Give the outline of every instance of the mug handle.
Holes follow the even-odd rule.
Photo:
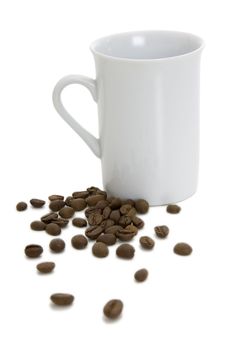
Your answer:
[[[70,126],[86,143],[97,157],[101,156],[99,139],[95,137],[80,125],[68,112],[65,108],[61,100],[61,93],[65,87],[71,84],[79,84],[85,86],[90,92],[95,102],[97,101],[97,97],[96,80],[90,78],[85,76],[79,75],[68,75],[59,80],[55,87],[53,91],[53,103],[55,108],[60,115]]]

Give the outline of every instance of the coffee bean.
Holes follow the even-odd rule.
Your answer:
[[[109,218],[115,222],[117,224],[119,221],[121,217],[120,211],[118,210],[112,210],[111,214],[110,214]]]
[[[44,206],[45,202],[44,200],[36,199],[31,199],[30,202],[32,206],[36,208],[40,208]]]
[[[163,225],[161,226],[156,226],[154,229],[157,236],[157,237],[162,238],[166,238],[169,233],[169,228],[167,226]]]
[[[108,256],[109,252],[108,246],[105,243],[101,242],[97,242],[93,245],[92,249],[93,255],[100,258],[104,258],[104,257]]]
[[[87,191],[76,191],[78,192],[73,192],[72,194],[73,198],[82,198],[84,199],[88,197],[89,196],[89,192]]]
[[[103,228],[100,226],[92,226],[88,228],[87,228],[85,232],[85,234],[88,238],[92,240],[96,240],[100,235],[103,231]]]
[[[19,202],[18,204],[17,202],[16,209],[18,211],[23,211],[27,209],[27,203],[23,202]]]
[[[68,225],[69,221],[68,219],[58,218],[53,220],[52,219],[52,223],[56,224],[62,228],[66,227]]]
[[[71,218],[74,214],[75,212],[73,208],[69,207],[65,207],[63,208],[59,211],[59,215],[63,218],[67,219]]]
[[[181,243],[177,243],[174,247],[174,253],[178,254],[179,255],[186,256],[191,254],[192,252],[192,248],[189,244],[182,242]]]
[[[56,213],[49,213],[41,217],[41,221],[45,223],[46,224],[51,223],[52,221],[57,219],[58,218],[58,214]]]
[[[116,253],[118,257],[125,259],[132,259],[134,256],[135,250],[133,246],[127,243],[124,243],[122,244],[117,248]]]
[[[125,229],[129,231],[135,235],[138,233],[138,228],[131,223],[131,224],[125,227]]]
[[[86,227],[87,225],[87,221],[85,219],[81,218],[75,218],[72,220],[72,224],[77,227]]]
[[[25,247],[25,255],[31,258],[35,258],[39,257],[42,253],[43,252],[43,248],[39,245],[35,244],[30,244]]]
[[[155,243],[153,239],[147,236],[142,236],[139,241],[140,241],[140,243],[143,248],[148,250],[153,248],[155,244]]]
[[[65,243],[62,239],[58,238],[54,239],[53,238],[50,242],[49,246],[50,248],[53,252],[58,253],[62,252],[65,248]]]
[[[110,233],[115,235],[118,231],[122,229],[122,226],[118,225],[115,225],[111,226],[109,228],[105,229],[105,233],[107,234]]]
[[[45,229],[47,233],[53,236],[55,236],[60,235],[61,231],[61,230],[60,226],[54,223],[50,223],[46,225],[46,229]]]
[[[132,240],[134,238],[135,234],[126,229],[123,229],[121,230],[116,233],[116,237],[121,241],[127,242]]]
[[[101,242],[104,243],[109,246],[114,245],[116,242],[116,236],[113,234],[109,233],[107,234],[102,234],[97,238],[97,242]]]
[[[86,197],[86,202],[88,206],[95,206],[99,201],[104,199],[106,198],[105,196],[100,194],[95,194],[97,195],[92,195],[87,198]]]
[[[74,300],[74,296],[70,294],[64,293],[58,293],[51,295],[51,297],[50,298],[53,303],[59,306],[67,306],[72,304]]]
[[[169,204],[167,207],[167,212],[172,214],[176,214],[180,212],[181,211],[181,207],[180,207],[177,205],[173,204]]]
[[[59,211],[60,210],[65,206],[65,202],[63,200],[57,199],[59,200],[54,200],[50,202],[49,206],[50,210],[54,211],[55,212]]]
[[[136,209],[133,207],[128,211],[127,216],[128,216],[132,218],[135,217],[135,216],[137,213]]]
[[[76,249],[80,249],[79,250],[83,249],[87,246],[88,242],[87,238],[83,235],[79,234],[80,235],[76,235],[72,237],[71,242],[72,246]]]
[[[52,272],[55,267],[55,263],[51,262],[44,262],[40,263],[36,266],[38,271],[42,273],[48,273]]]
[[[46,226],[46,224],[44,222],[40,221],[33,221],[30,226],[32,230],[38,231],[42,231],[45,230]]]
[[[90,214],[95,213],[102,214],[102,210],[99,208],[93,207],[89,207],[91,208],[87,208],[85,211],[85,215],[87,219],[88,218]]]
[[[135,226],[139,229],[143,228],[144,224],[143,220],[141,218],[134,216],[133,218],[132,216],[132,221]]]
[[[85,199],[81,198],[76,198],[78,199],[73,199],[70,203],[71,207],[76,211],[81,211],[85,209],[87,205]]]
[[[103,216],[101,214],[97,213],[91,213],[88,217],[88,221],[89,225],[94,226],[99,225],[103,220]]]
[[[47,198],[51,201],[58,200],[64,200],[64,196],[60,195],[52,195]]]
[[[109,206],[112,210],[119,209],[121,206],[121,199],[119,198],[113,198],[111,201],[111,202]]]
[[[120,211],[122,215],[127,215],[127,214],[130,210],[131,208],[132,210],[132,205],[128,204],[125,204],[120,207]]]
[[[122,205],[128,204],[132,206],[133,208],[135,205],[135,201],[131,199],[124,199],[126,200],[122,200]]]
[[[110,210],[112,209],[108,206],[104,208],[103,213],[103,217],[104,219],[108,219],[110,215],[112,210]]]
[[[88,188],[87,189],[88,194],[89,192],[89,196],[91,194],[92,195],[96,194],[98,190],[100,190],[98,187],[92,186]]]
[[[115,299],[114,299],[107,302],[103,309],[103,312],[106,317],[111,319],[115,319],[119,317],[122,312],[123,308],[123,304],[121,300]]]
[[[132,220],[130,216],[124,215],[122,215],[119,220],[119,225],[123,226],[121,227],[125,227],[129,225],[130,225]]]
[[[96,205],[95,207],[103,210],[103,209],[109,205],[109,204],[108,200],[100,200]]]
[[[104,220],[103,220],[100,225],[101,225],[101,227],[105,230],[114,225],[116,223],[112,220],[108,219]]]
[[[135,201],[135,207],[138,213],[143,214],[147,213],[149,209],[149,204],[146,200],[142,199],[139,199]]]
[[[143,268],[144,269],[141,269],[135,272],[134,277],[136,281],[141,282],[145,281],[147,279],[148,275],[148,270]]]
[[[72,196],[68,196],[65,200],[66,205],[70,207],[71,206],[71,202],[72,202],[74,198]]]

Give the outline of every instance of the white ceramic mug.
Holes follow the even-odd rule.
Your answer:
[[[151,205],[160,205],[177,202],[186,199],[196,191],[197,186],[199,154],[199,92],[200,58],[203,47],[202,39],[194,35],[186,33],[169,31],[141,31],[113,35],[97,40],[91,44],[90,48],[94,56],[96,68],[96,80],[80,75],[72,75],[62,78],[54,88],[53,97],[54,106],[63,119],[72,127],[87,144],[96,156],[101,158],[102,164],[103,185],[110,195],[131,198],[146,198]],[[61,93],[64,87],[71,84],[81,84],[88,88],[94,100],[98,103],[99,126],[99,139],[97,139],[82,127],[67,111],[61,101]]]

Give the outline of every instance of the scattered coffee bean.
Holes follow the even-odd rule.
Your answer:
[[[93,245],[92,249],[93,255],[99,258],[103,258],[107,256],[108,256],[109,252],[108,246],[105,243],[101,242],[97,242]]]
[[[72,224],[77,227],[81,228],[82,227],[86,227],[87,225],[87,221],[85,219],[81,218],[75,218],[72,220]]]
[[[138,232],[138,228],[131,223],[131,224],[125,227],[125,229],[131,232],[132,234],[133,232],[135,236]]]
[[[49,246],[50,248],[53,252],[58,253],[62,252],[65,248],[65,243],[62,239],[58,238],[54,239],[53,238],[50,242]]]
[[[128,212],[132,209],[132,205],[128,204],[125,204],[120,207],[120,211],[122,215],[127,215]]]
[[[181,211],[181,207],[180,207],[177,205],[173,204],[169,204],[167,207],[167,212],[172,214],[176,214],[180,212]]]
[[[127,243],[125,243],[121,244],[116,250],[116,253],[118,257],[125,259],[132,259],[134,256],[135,250],[133,246]]]
[[[181,243],[177,243],[174,247],[174,253],[178,254],[179,255],[186,256],[191,254],[192,252],[192,248],[189,244],[182,242]]]
[[[135,217],[135,216],[137,213],[136,209],[133,207],[128,211],[127,216],[128,216],[132,218]]]
[[[97,213],[91,213],[88,217],[88,221],[89,225],[94,226],[101,224],[101,223],[103,220],[103,216],[101,214]]]
[[[41,217],[41,221],[45,223],[46,224],[51,223],[52,221],[57,219],[58,218],[58,214],[56,213],[49,213]]]
[[[65,204],[70,207],[71,206],[71,202],[72,202],[74,198],[72,196],[68,196],[65,200]]]
[[[132,240],[134,238],[135,234],[126,229],[123,229],[121,230],[116,233],[116,237],[121,241],[127,242]]]
[[[146,200],[142,199],[139,199],[135,201],[135,207],[138,213],[143,214],[147,213],[149,209],[149,204]]]
[[[151,238],[147,236],[143,236],[140,238],[140,242],[141,246],[145,249],[149,249],[148,250],[153,248],[155,244],[154,240]]]
[[[106,199],[106,196],[101,194],[95,194],[97,195],[92,195],[86,198],[86,202],[88,205],[89,206],[94,206],[101,200]]]
[[[91,208],[87,208],[85,211],[85,215],[87,219],[88,218],[90,214],[95,213],[101,214],[102,212],[103,211],[99,208],[93,207],[89,207]]]
[[[52,195],[47,198],[51,201],[58,200],[62,200],[63,201],[64,200],[64,196],[60,195]]]
[[[79,234],[80,235],[76,235],[72,237],[71,242],[72,246],[76,249],[80,249],[79,250],[83,249],[87,246],[88,242],[87,238],[83,235]]]
[[[42,273],[48,273],[52,272],[55,267],[55,263],[51,262],[44,262],[40,263],[36,266],[38,271]]]
[[[30,226],[32,230],[38,231],[42,231],[45,230],[46,226],[46,224],[44,222],[40,221],[33,221]]]
[[[78,192],[73,192],[72,196],[76,199],[77,198],[82,198],[84,199],[88,197],[89,196],[89,192],[87,191],[76,191]]]
[[[50,223],[46,225],[46,229],[45,229],[47,233],[53,236],[55,236],[60,235],[61,231],[61,227],[58,225],[54,223]]]
[[[27,203],[23,202],[19,202],[18,204],[17,202],[16,209],[18,211],[23,211],[27,209]]]
[[[148,270],[143,268],[144,269],[141,269],[135,272],[134,277],[136,281],[141,282],[145,281],[147,279],[148,275]]]
[[[104,219],[108,219],[112,211],[110,207],[108,206],[104,208],[103,213],[103,217]]]
[[[120,211],[118,209],[116,210],[112,210],[111,214],[110,214],[109,218],[115,222],[117,224],[119,221],[121,217]]]
[[[138,217],[137,216],[133,216],[135,217],[132,217],[132,221],[135,226],[139,229],[143,228],[144,224],[144,221]]]
[[[100,225],[101,225],[101,227],[105,230],[114,225],[115,223],[114,221],[109,219],[106,219],[102,221]]]
[[[111,202],[109,206],[112,210],[119,209],[121,206],[121,199],[119,198],[113,198],[111,201]]]
[[[58,200],[54,200],[50,202],[49,206],[50,210],[56,212],[60,210],[65,206],[65,202],[63,200],[57,199]]]
[[[105,229],[105,233],[108,234],[110,233],[116,235],[117,232],[122,229],[122,226],[118,225],[115,225],[111,226],[109,228]]]
[[[162,238],[166,238],[169,233],[169,228],[165,225],[161,225],[163,226],[156,226],[154,229],[157,236],[157,237]]]
[[[97,238],[97,242],[101,242],[104,243],[109,246],[114,245],[116,242],[116,236],[113,234],[109,233],[107,234],[102,234]]]
[[[25,254],[26,256],[31,258],[35,258],[39,257],[42,253],[43,252],[43,248],[39,245],[35,244],[30,244],[25,247]]]
[[[135,201],[131,199],[124,199],[126,200],[122,200],[122,205],[129,204],[133,207],[135,206]]]
[[[74,199],[70,202],[70,206],[76,211],[81,211],[85,209],[87,205],[85,199],[81,198],[76,198],[78,199]]]
[[[97,193],[100,189],[98,187],[92,186],[88,188],[87,189],[87,193],[88,191],[89,195],[93,195],[97,194]]]
[[[52,219],[52,223],[56,224],[62,228],[66,227],[68,225],[69,221],[68,219],[58,218],[53,220]]]
[[[53,303],[59,306],[67,306],[72,304],[74,300],[74,296],[70,294],[64,293],[58,293],[51,295],[51,297],[50,298]]]
[[[103,210],[103,209],[109,205],[109,201],[107,200],[100,200],[96,205],[95,207]]]
[[[107,302],[103,309],[103,312],[106,317],[111,319],[115,319],[119,317],[122,312],[123,308],[123,304],[121,300],[115,299],[114,299]]]
[[[92,240],[96,240],[100,235],[103,231],[103,228],[100,226],[92,226],[88,228],[87,228],[85,232],[85,234],[88,238]]]
[[[30,202],[32,206],[36,208],[40,208],[44,206],[45,202],[44,200],[36,199],[31,199]]]
[[[123,226],[121,227],[125,227],[129,225],[130,225],[132,220],[130,216],[124,215],[122,215],[119,220],[119,225]]]
[[[74,214],[75,212],[73,208],[69,207],[65,207],[63,208],[59,211],[59,215],[63,218],[67,219],[71,218]]]

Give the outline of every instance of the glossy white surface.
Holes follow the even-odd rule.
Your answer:
[[[136,198],[142,197],[147,199],[151,205],[160,205],[173,202],[178,202],[190,196],[196,191],[198,176],[199,146],[199,79],[200,57],[203,46],[202,40],[194,35],[185,33],[165,31],[147,31],[118,34],[97,40],[90,46],[94,55],[96,68],[96,89],[95,83],[92,79],[80,76],[68,76],[59,81],[54,90],[53,101],[56,109],[64,119],[84,140],[97,156],[101,156],[103,181],[104,186],[109,193],[116,196]],[[82,128],[69,114],[62,105],[60,95],[65,86],[74,83],[82,84],[89,89],[98,103],[99,125],[99,141]]]

